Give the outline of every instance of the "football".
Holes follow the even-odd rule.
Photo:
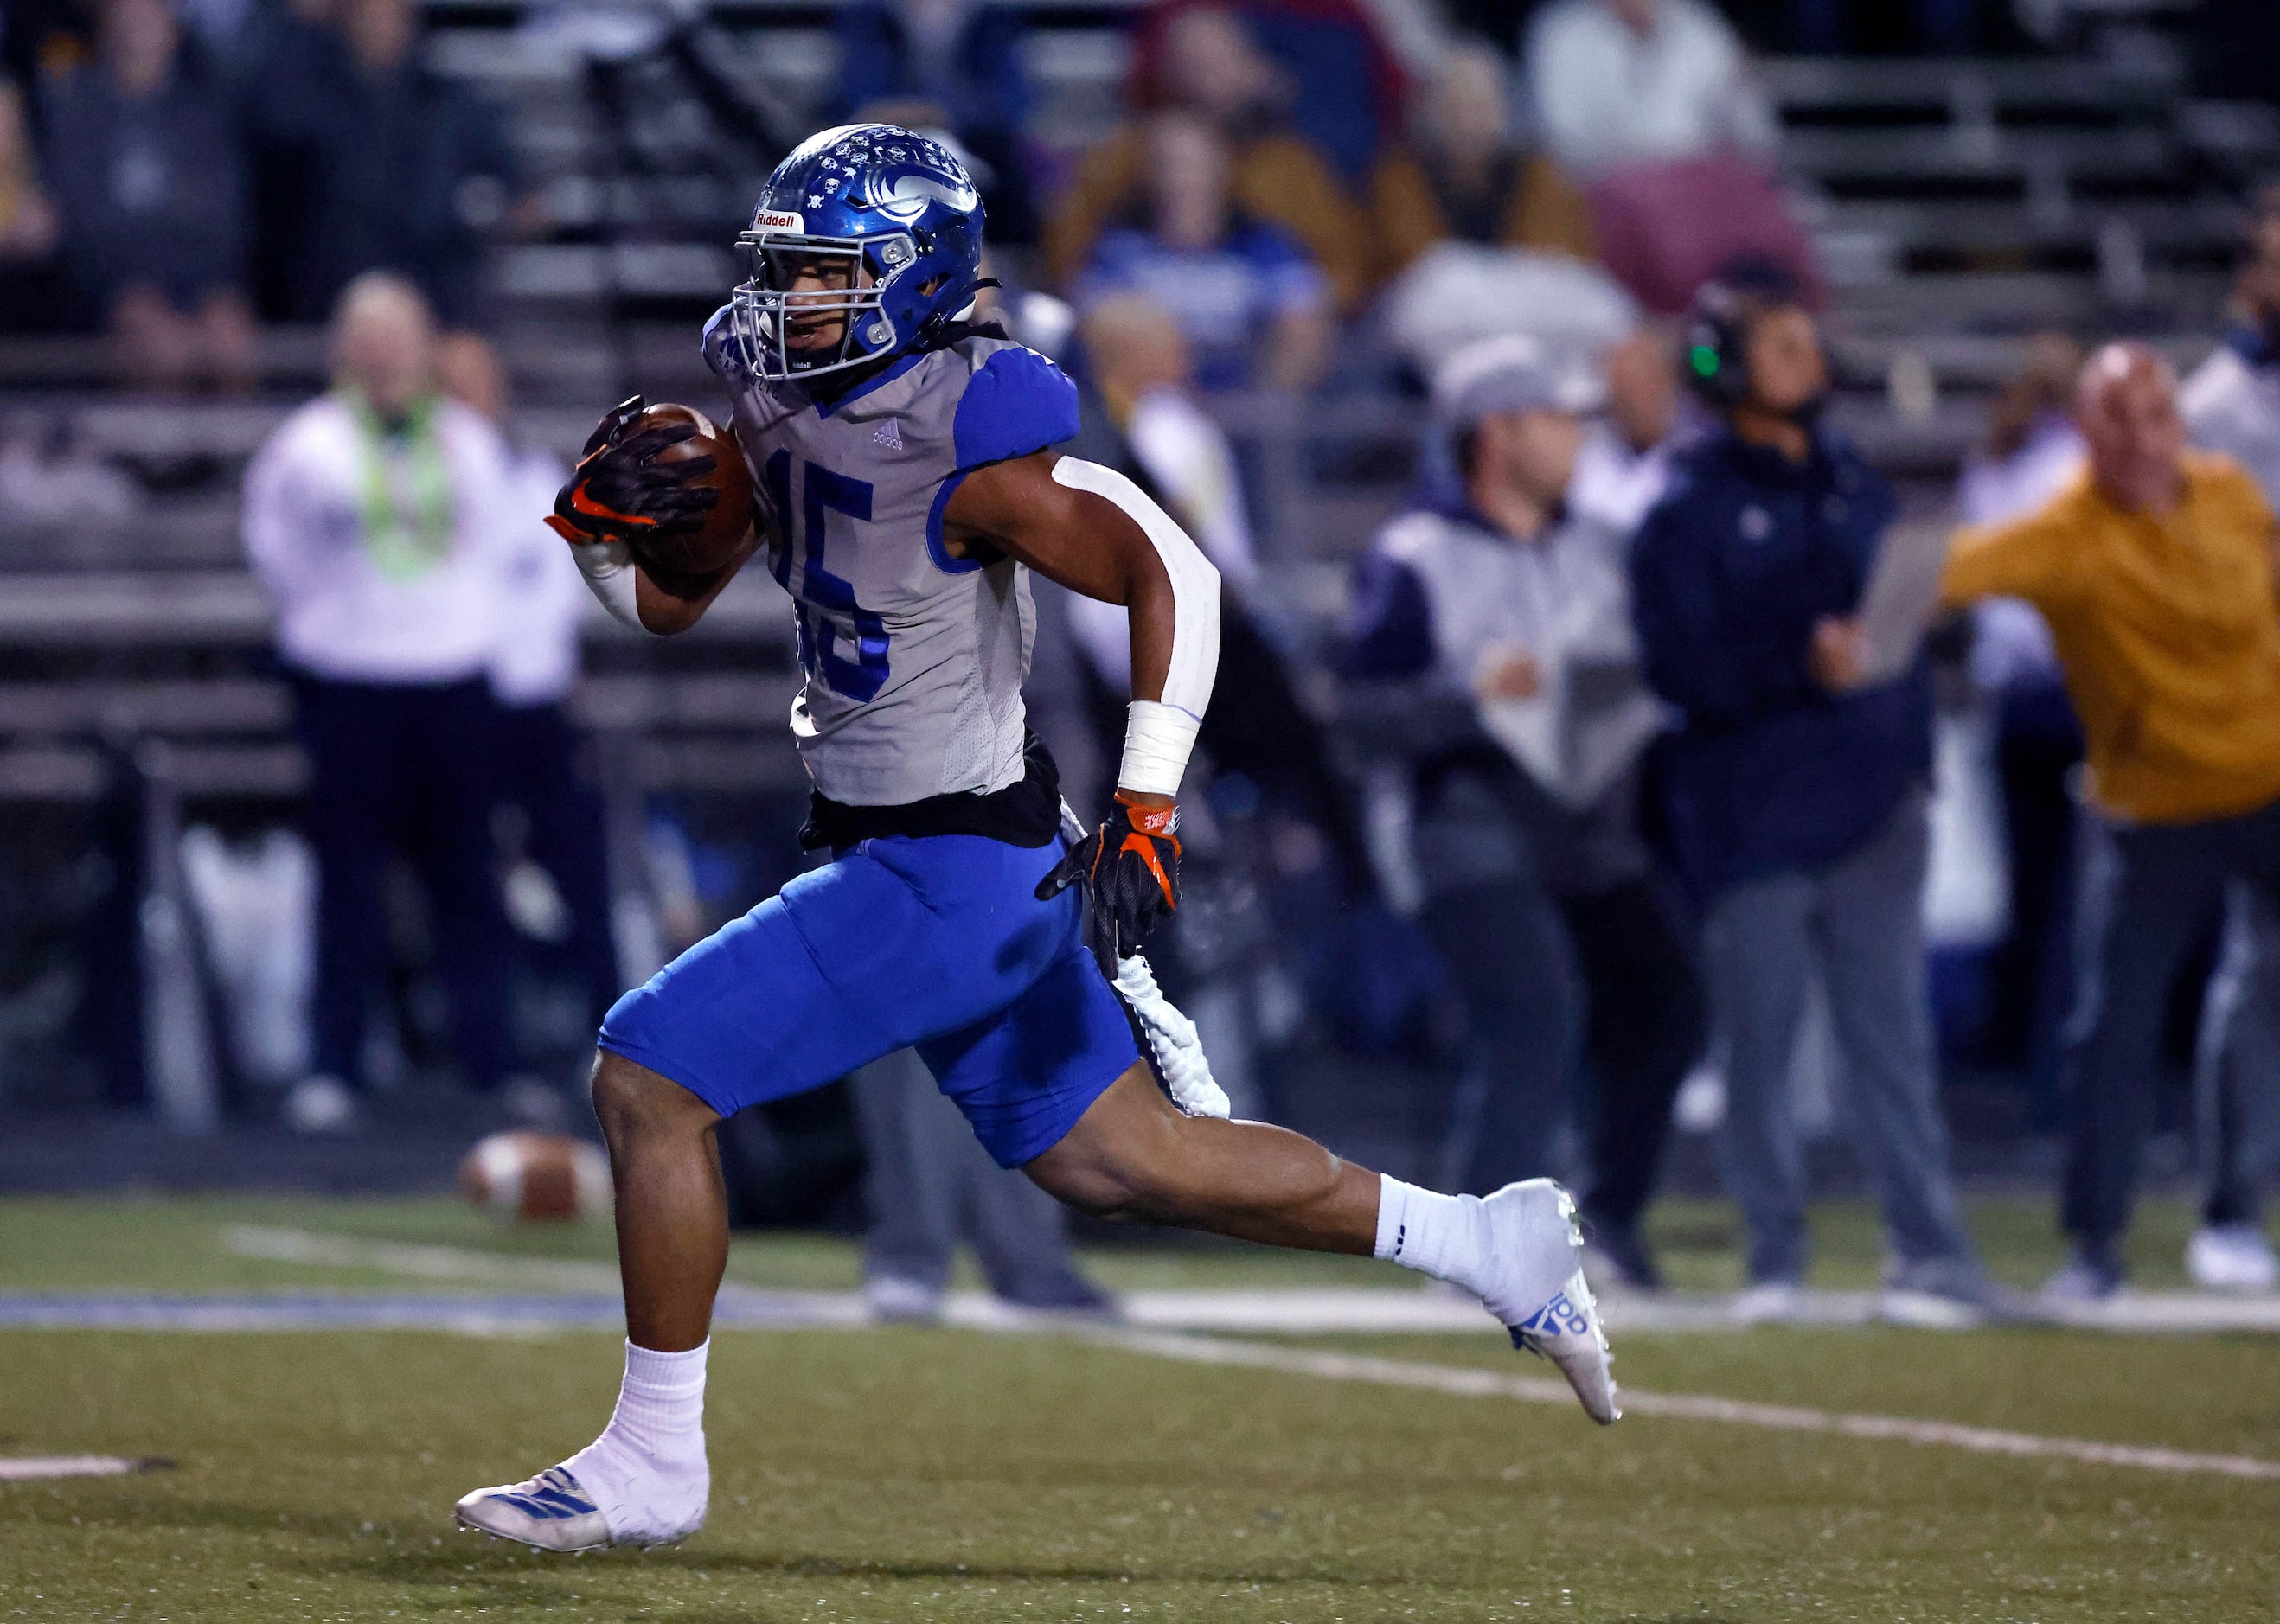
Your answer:
[[[543,1222],[601,1219],[612,1210],[612,1187],[606,1158],[595,1144],[564,1135],[515,1131],[494,1134],[478,1143],[459,1164],[458,1182],[462,1193],[474,1206],[504,1220]]]
[[[688,422],[696,426],[696,435],[658,454],[652,460],[663,464],[705,455],[715,458],[715,469],[697,482],[720,490],[720,499],[701,527],[642,538],[635,543],[635,555],[659,586],[670,591],[689,579],[709,577],[732,562],[747,538],[753,519],[753,493],[750,473],[731,429],[717,427],[698,410],[677,404],[662,403],[647,407],[628,432],[633,434]]]

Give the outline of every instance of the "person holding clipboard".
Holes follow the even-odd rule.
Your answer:
[[[1826,991],[1863,1158],[1876,1180],[1891,1242],[1883,1308],[1889,1318],[1945,1325],[1972,1321],[1990,1305],[1987,1283],[1957,1212],[1938,1103],[1922,929],[1931,701],[1930,671],[1912,645],[1868,681],[1869,636],[1860,620],[1872,576],[1887,568],[1896,502],[1883,478],[1819,417],[1829,373],[1814,320],[1793,285],[1774,275],[1735,276],[1701,290],[1687,333],[1683,373],[1719,425],[1675,456],[1670,488],[1644,521],[1629,558],[1634,612],[1648,681],[1681,715],[1662,780],[1668,843],[1704,912],[1706,978],[1724,1058],[1728,1110],[1717,1140],[1722,1174],[1748,1228],[1745,1319],[1793,1316],[1808,1261],[1804,1159],[1788,1079],[1810,979]]]

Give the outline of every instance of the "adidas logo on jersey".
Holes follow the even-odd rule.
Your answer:
[[[899,450],[905,448],[899,432],[898,420],[890,417],[882,421],[874,432],[874,439],[876,443],[890,450]]]

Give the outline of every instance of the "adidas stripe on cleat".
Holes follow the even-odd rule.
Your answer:
[[[1595,1299],[1583,1272],[1583,1241],[1573,1199],[1566,1189],[1549,1179],[1534,1179],[1506,1186],[1483,1200],[1480,1208],[1489,1221],[1493,1288],[1483,1295],[1488,1306],[1506,1326],[1515,1347],[1544,1357],[1559,1368],[1592,1420],[1611,1425],[1621,1414],[1609,1350]]]
[[[1612,1358],[1590,1289],[1580,1269],[1567,1286],[1520,1326],[1507,1328],[1514,1347],[1544,1357],[1560,1368],[1591,1420],[1606,1426],[1621,1419],[1620,1397],[1611,1372]]]
[[[467,1528],[548,1551],[572,1552],[606,1547],[613,1542],[605,1518],[568,1471],[558,1466],[521,1483],[477,1489],[462,1497],[454,1507],[458,1521]]]

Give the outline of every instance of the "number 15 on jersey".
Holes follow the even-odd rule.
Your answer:
[[[872,520],[873,484],[847,477],[804,458],[800,466],[800,562],[797,584],[792,581],[792,462],[789,451],[779,449],[770,456],[765,472],[766,489],[783,529],[773,573],[794,598],[800,662],[808,677],[847,698],[865,703],[877,696],[889,676],[889,641],[882,616],[858,604],[851,582],[829,571],[826,564],[828,513],[835,512],[863,523]],[[851,639],[843,638],[841,617],[851,625]],[[843,641],[852,641],[852,659],[843,650]]]

